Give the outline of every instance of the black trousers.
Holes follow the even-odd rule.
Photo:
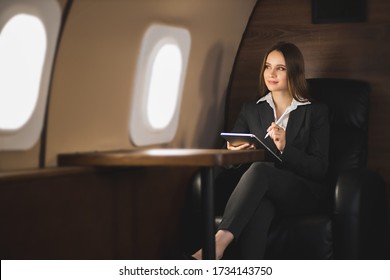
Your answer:
[[[229,230],[233,234],[240,253],[240,258],[245,259],[263,259],[265,253],[267,237],[271,223],[276,215],[291,216],[315,212],[319,204],[318,200],[309,190],[307,181],[289,171],[276,168],[272,163],[260,162],[252,164],[242,176],[232,193],[226,205],[222,220],[219,229]]]

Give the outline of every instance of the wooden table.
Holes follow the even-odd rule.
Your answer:
[[[176,166],[201,167],[202,214],[203,230],[203,259],[215,259],[214,216],[214,185],[213,167],[218,166],[223,166],[260,161],[264,159],[264,150],[253,150],[231,151],[223,149],[162,149],[143,149],[77,153],[61,154],[58,155],[58,166],[78,166],[101,167],[127,167]]]

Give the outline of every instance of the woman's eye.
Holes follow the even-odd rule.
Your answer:
[[[283,67],[279,67],[278,70],[283,71],[285,71],[287,69]]]

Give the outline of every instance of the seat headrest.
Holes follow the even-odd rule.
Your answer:
[[[344,79],[321,78],[317,79],[308,79],[309,89],[312,97],[320,102],[328,105],[331,125],[335,128],[354,128],[366,131],[368,127],[369,96],[370,88],[369,84],[363,81]]]
[[[312,98],[327,105],[329,110],[330,126],[329,170],[332,178],[337,178],[337,174],[342,170],[359,167],[365,167],[367,162],[368,123],[369,103],[369,97],[370,87],[368,83],[361,81],[345,79],[319,78],[321,79],[307,79]]]

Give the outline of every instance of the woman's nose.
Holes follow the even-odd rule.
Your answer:
[[[274,77],[276,74],[274,69],[271,69],[269,72],[269,76],[272,77]]]

